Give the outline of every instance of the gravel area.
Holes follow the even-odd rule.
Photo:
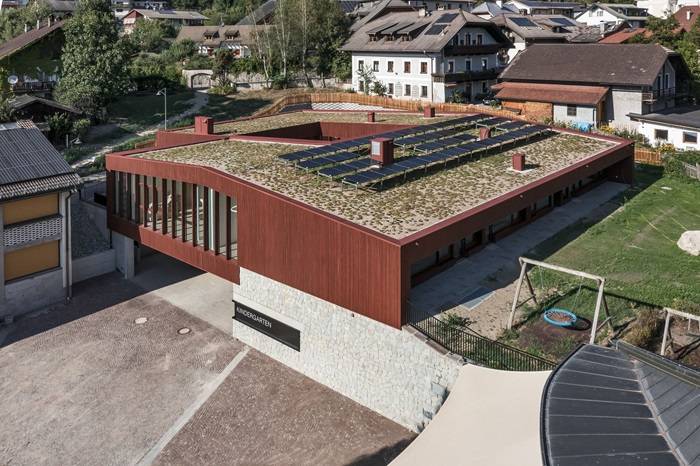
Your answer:
[[[72,226],[71,233],[71,246],[73,259],[76,259],[104,251],[109,250],[109,244],[99,231],[88,215],[82,203],[76,196],[71,199],[71,222]]]

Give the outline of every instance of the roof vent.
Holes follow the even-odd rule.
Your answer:
[[[521,172],[525,170],[525,154],[523,153],[515,153],[512,157],[512,168],[514,171]]]
[[[487,127],[481,127],[479,133],[479,140],[482,140],[487,139],[491,137],[491,128]]]
[[[214,134],[214,122],[213,118],[208,117],[204,116],[195,116],[195,126],[194,133],[200,135],[207,135]]]
[[[394,142],[392,138],[376,138],[371,141],[371,152],[370,156],[372,160],[377,162],[383,166],[390,165],[394,160]]]

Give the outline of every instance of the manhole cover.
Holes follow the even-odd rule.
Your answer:
[[[144,317],[138,317],[140,318],[136,318],[134,321],[135,324],[145,324],[148,320],[148,318]]]
[[[186,327],[185,327],[178,330],[178,334],[183,335],[185,335],[191,332],[191,329]]]

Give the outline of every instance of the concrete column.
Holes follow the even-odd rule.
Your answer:
[[[135,276],[135,263],[134,240],[130,238],[113,231],[112,234],[112,241],[115,251],[116,267],[124,276],[127,280]]]

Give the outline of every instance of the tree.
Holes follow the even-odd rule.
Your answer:
[[[91,115],[96,115],[103,111],[107,104],[126,92],[128,88],[127,59],[127,47],[119,37],[116,24],[108,2],[101,0],[81,0],[74,15],[64,27],[65,41],[62,57],[63,75],[56,90],[58,100],[80,109]]]
[[[163,49],[165,44],[164,40],[168,32],[165,24],[161,21],[152,21],[141,18],[136,21],[133,31],[127,37],[135,49],[140,52],[159,52]]]
[[[375,75],[372,69],[367,66],[363,66],[357,70],[357,74],[360,79],[361,84],[361,88],[365,94],[369,95],[371,89],[371,85],[375,80]]]
[[[338,79],[347,79],[351,77],[351,63],[349,54],[340,50],[340,48],[349,35],[349,20],[340,7],[336,0],[311,0],[312,4],[309,36],[310,46],[315,52],[312,56],[312,64],[317,75],[323,78],[333,73]]]
[[[20,9],[13,9],[3,8],[0,12],[0,42],[9,40],[23,33],[26,26],[35,29],[37,21],[44,23],[53,11],[46,0],[34,0],[25,7]]]

